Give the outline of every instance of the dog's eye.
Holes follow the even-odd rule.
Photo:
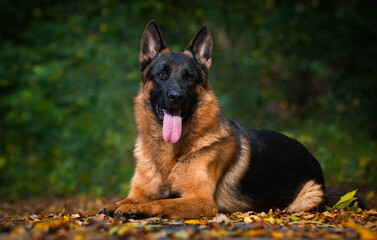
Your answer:
[[[166,77],[165,73],[161,72],[159,73],[157,73],[157,77],[160,79],[164,79]]]
[[[189,81],[192,81],[193,80],[191,76],[187,75],[186,79]]]

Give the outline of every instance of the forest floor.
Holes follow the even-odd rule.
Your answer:
[[[266,213],[246,212],[248,213],[218,214],[214,219],[188,220],[178,220],[151,218],[138,220],[121,218],[110,218],[102,214],[98,215],[97,211],[106,204],[120,200],[114,197],[112,198],[87,197],[61,198],[42,197],[9,201],[0,201],[0,239],[124,239],[212,239],[216,238],[227,239],[237,239],[255,237],[261,239],[281,238],[306,239],[310,238],[333,239],[377,239],[377,212],[374,205],[372,209],[362,211],[342,210],[331,210],[323,212],[309,212],[290,214],[277,210]]]

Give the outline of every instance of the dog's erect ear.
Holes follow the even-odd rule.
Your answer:
[[[166,46],[160,30],[155,20],[151,20],[147,25],[142,36],[141,43],[141,48],[139,56],[139,62],[143,65],[145,65],[150,61],[160,52],[164,49],[166,48]]]
[[[211,65],[212,45],[212,39],[211,34],[209,28],[205,25],[203,25],[200,29],[195,35],[187,48],[187,50],[191,52],[196,60],[200,63],[207,67],[209,69]]]

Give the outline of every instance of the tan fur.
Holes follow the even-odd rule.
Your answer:
[[[237,211],[247,211],[253,208],[250,203],[247,199],[242,198],[240,193],[236,190],[236,186],[239,182],[239,181],[246,172],[249,164],[250,155],[250,151],[248,143],[246,139],[242,137],[241,142],[241,151],[237,159],[226,173],[219,182],[217,191],[215,196],[217,205],[220,212],[227,212],[229,213]]]
[[[210,68],[212,64],[212,59],[211,58],[209,59],[208,60],[203,62],[204,65],[208,68]]]
[[[290,212],[299,212],[308,211],[312,209],[322,202],[324,194],[323,190],[321,185],[315,183],[314,180],[311,180],[306,183],[302,188],[295,199],[289,206],[287,209]]]
[[[170,52],[169,48],[166,48],[162,50],[159,54],[162,54],[160,55],[165,54]]]
[[[183,53],[188,56],[192,58],[193,58],[193,56],[191,52],[187,50],[186,49]]]
[[[208,69],[211,67],[212,63],[212,59],[211,58],[207,60],[201,60],[200,63],[201,63]],[[190,51],[186,50],[183,52],[183,53],[188,56],[190,57],[194,57]]]
[[[139,62],[142,64],[146,63],[149,59],[148,57],[143,54],[142,53],[141,51],[139,54]]]
[[[174,218],[189,218],[212,217],[217,211],[217,204],[223,202],[220,209],[230,211],[236,208],[236,204],[243,204],[236,197],[231,189],[236,183],[236,175],[245,171],[242,166],[246,165],[245,161],[249,158],[250,151],[242,139],[242,150],[239,149],[239,143],[232,133],[232,129],[222,120],[218,106],[217,100],[212,91],[199,86],[196,92],[199,92],[198,107],[191,119],[184,127],[180,141],[175,144],[165,142],[162,137],[162,126],[156,119],[149,102],[149,96],[152,85],[146,80],[135,99],[135,117],[139,134],[135,146],[134,154],[137,160],[135,174],[132,180],[132,187],[128,197],[114,205],[109,205],[119,213],[126,212],[141,213],[152,216],[168,216]],[[223,178],[219,188],[216,184]],[[172,199],[165,199],[170,197],[180,197]],[[229,172],[225,171],[230,166]]]

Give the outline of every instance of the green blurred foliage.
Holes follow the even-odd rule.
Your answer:
[[[376,3],[372,1],[321,1],[317,0],[297,1],[175,1],[166,0],[122,1],[109,0],[97,1],[21,1],[0,1],[0,114],[0,198],[10,198],[43,194],[67,195],[74,194],[126,194],[133,171],[134,162],[132,151],[136,135],[132,102],[139,86],[139,66],[137,61],[141,34],[147,22],[153,18],[158,21],[170,49],[182,51],[201,24],[207,24],[211,28],[214,40],[213,67],[209,78],[219,99],[224,115],[249,126],[280,131],[303,142],[321,162],[328,183],[336,186],[354,184],[366,188],[374,188],[377,180],[377,69],[377,32]]]

